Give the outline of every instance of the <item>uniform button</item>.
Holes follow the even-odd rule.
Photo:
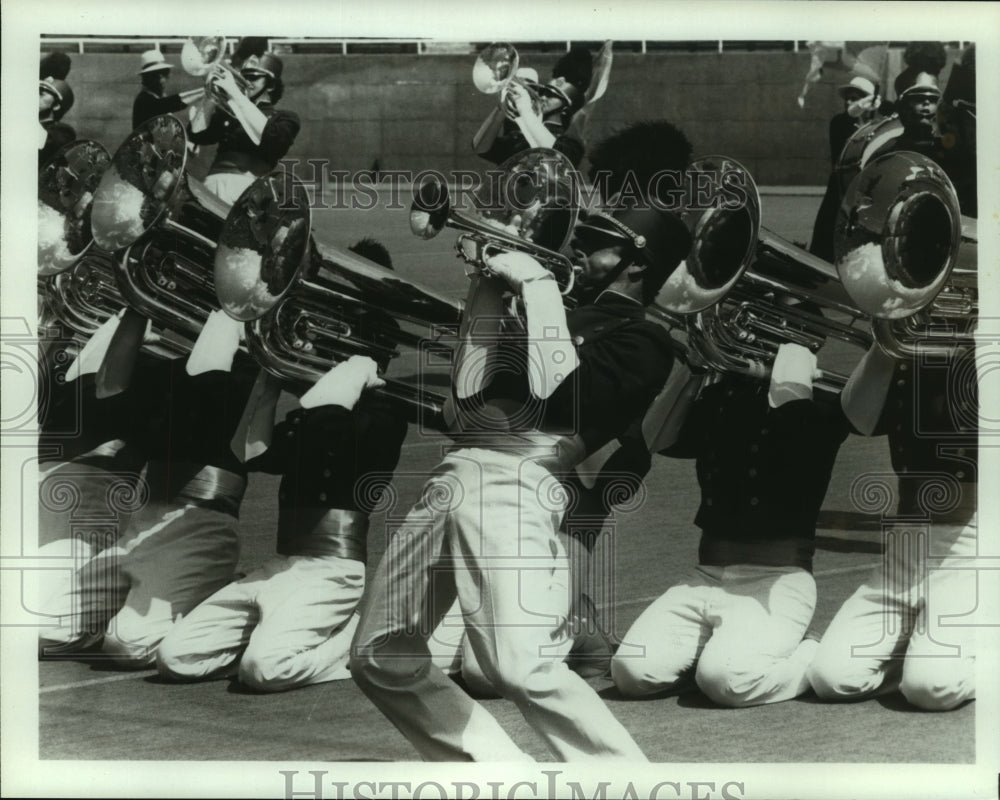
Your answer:
[[[750,505],[752,506],[756,506],[760,503],[757,497],[751,497],[750,500]]]
[[[327,494],[325,493],[320,493],[319,498],[320,502],[325,502],[327,499]]]
[[[755,477],[758,471],[754,468],[750,468],[748,471],[749,476],[751,477]]]
[[[710,498],[706,498],[705,501],[705,505],[709,507],[713,506],[713,500]]]
[[[290,430],[290,431],[287,432],[287,438],[293,438],[295,435],[295,431]]]
[[[960,470],[955,473],[957,479],[962,480],[965,476],[965,472],[961,470]]]
[[[324,469],[323,472],[323,476],[328,478],[331,477],[332,473],[330,469]]]
[[[765,427],[761,429],[761,433],[762,435],[766,435],[769,433],[769,429]]]
[[[896,383],[896,385],[902,387],[906,385],[906,381],[903,379],[898,379]]]
[[[899,370],[902,372],[906,372],[908,369],[908,365],[904,363],[899,366]]]
[[[752,453],[756,453],[759,451],[759,447],[757,444],[753,444],[752,446],[751,444],[750,450]]]

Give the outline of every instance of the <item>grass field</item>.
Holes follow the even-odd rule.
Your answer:
[[[39,665],[39,756],[43,759],[74,760],[305,761],[414,760],[415,752],[351,682],[331,683],[276,695],[254,695],[225,680],[189,686],[162,683],[152,672],[124,673],[82,661],[47,661]],[[911,710],[897,693],[857,704],[825,705],[810,695],[780,704],[743,710],[721,709],[695,693],[644,701],[627,701],[606,680],[592,682],[652,761],[714,763],[912,763],[963,764],[975,761],[975,702],[947,714],[927,714]],[[617,518],[614,556],[616,591],[613,605],[602,610],[619,634],[696,559],[698,532],[692,522],[699,498],[692,462],[657,458],[647,482],[647,502],[639,511]],[[879,561],[880,521],[857,512],[851,501],[850,486],[860,473],[890,470],[885,440],[852,438],[843,445],[821,516],[815,565],[819,599],[814,626],[823,630],[840,604]],[[316,228],[343,247],[365,234],[375,236],[389,245],[399,274],[456,297],[463,292],[462,267],[453,255],[450,231],[427,243],[410,236],[404,211],[321,211]],[[276,514],[276,480],[254,475],[241,514],[243,545],[241,569],[249,571],[273,551]],[[410,430],[399,469],[400,515],[415,497],[421,473],[438,463],[445,440]],[[807,241],[819,197],[764,197],[764,224],[791,240]],[[550,756],[510,702],[490,699],[484,703],[523,748],[539,760]],[[373,570],[384,548],[382,518],[374,518],[368,559]],[[859,353],[841,352],[834,358],[845,363]]]

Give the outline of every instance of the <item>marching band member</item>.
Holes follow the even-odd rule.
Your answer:
[[[377,374],[378,364],[368,357],[354,356],[338,364],[303,394],[299,406],[269,435],[265,452],[246,462],[249,470],[281,474],[277,554],[249,575],[220,589],[174,626],[157,651],[160,675],[177,680],[200,680],[235,673],[243,684],[261,691],[279,691],[348,677],[349,647],[357,625],[356,608],[364,589],[368,516],[382,494],[379,484],[366,488],[361,483],[368,474],[386,484],[396,466],[408,425],[393,407],[369,391],[385,384]],[[391,256],[380,242],[366,237],[348,249],[391,270]],[[276,394],[252,412],[268,418],[267,422],[245,419],[248,435],[238,441],[257,441],[250,428],[273,426]]]
[[[39,167],[43,166],[63,147],[76,139],[76,132],[72,127],[60,121],[71,108],[74,102],[74,94],[72,89],[64,79],[48,76],[40,80],[39,89],[39,121],[40,125],[39,138]]]
[[[384,402],[362,394],[383,384],[373,359],[356,355],[334,367],[301,398],[301,406],[276,427],[267,453],[248,463],[249,469],[281,473],[277,554],[249,575],[219,590],[173,627],[158,650],[158,669],[167,678],[191,680],[230,674],[237,661],[240,682],[261,691],[277,691],[349,677],[347,666],[350,643],[358,620],[354,613],[364,587],[368,515],[377,500],[377,494],[356,492],[356,485],[367,473],[390,474],[397,464],[407,423]]]
[[[217,144],[218,148],[204,184],[226,202],[233,203],[254,180],[272,171],[292,146],[300,128],[299,118],[293,111],[275,108],[284,91],[282,79],[283,62],[273,53],[267,52],[260,56],[251,55],[242,62],[239,75],[249,82],[245,93],[241,91],[232,72],[220,65],[215,68],[214,84],[226,94],[231,117],[215,108],[215,102],[207,99],[197,111],[192,111],[189,127],[190,140],[196,144]]]
[[[230,440],[249,393],[249,386],[234,370],[241,326],[218,311],[211,314],[187,359],[156,362],[136,375],[137,348],[146,319],[128,310],[116,330],[98,374],[98,398],[131,387],[137,420],[133,437],[149,459],[145,478],[149,502],[132,516],[126,531],[116,544],[96,555],[77,572],[71,597],[60,612],[60,625],[41,632],[46,644],[102,644],[102,650],[123,667],[143,667],[153,664],[156,647],[176,620],[233,578],[238,557],[237,516],[246,483],[245,468],[230,450]]]
[[[569,131],[572,118],[583,106],[585,93],[591,82],[593,74],[593,59],[586,47],[574,47],[560,59],[553,68],[552,79],[545,85],[537,84],[537,73],[529,68],[518,71],[533,84],[540,96],[541,114],[537,113],[532,106],[530,95],[517,82],[512,82],[507,89],[514,107],[513,118],[496,117],[496,125],[482,127],[473,142],[475,150],[484,158],[496,164],[502,163],[520,151],[536,147],[549,147],[564,153],[575,166],[579,166],[585,151],[585,144],[577,133]]]
[[[132,112],[132,125],[133,130],[148,120],[158,116],[184,110],[190,105],[204,95],[204,88],[199,88],[169,95],[165,94],[166,86],[172,67],[157,48],[142,52],[139,74],[142,87],[134,100]]]
[[[950,710],[975,697],[975,641],[976,575],[966,562],[977,553],[978,383],[974,349],[958,348],[947,358],[892,359],[876,344],[868,351],[843,393],[843,408],[854,426],[865,435],[887,434],[893,469],[898,476],[898,517],[928,522],[926,559],[901,544],[884,553],[885,560],[842,606],[824,634],[809,677],[816,694],[824,700],[859,700],[899,688],[910,703],[923,710]],[[964,622],[948,624],[948,619],[958,617]]]
[[[735,375],[713,375],[693,405],[676,442],[663,454],[695,458],[702,500],[695,522],[702,529],[698,566],[647,608],[630,628],[612,662],[612,676],[618,689],[627,696],[642,697],[682,687],[692,676],[704,694],[721,705],[739,707],[778,702],[798,696],[809,688],[806,672],[818,645],[814,639],[803,639],[814,612],[817,594],[812,572],[816,521],[827,489],[836,455],[849,430],[836,397],[814,397],[815,355],[803,346],[785,343],[779,349],[769,384]]]
[[[690,248],[690,235],[677,217],[652,209],[591,216],[578,224],[573,248],[584,266],[580,281],[605,290],[595,301],[566,314],[553,276],[525,253],[504,253],[488,260],[491,275],[473,275],[454,371],[452,414],[455,445],[426,484],[421,499],[392,538],[364,599],[351,657],[352,678],[427,760],[518,760],[526,757],[487,711],[466,694],[432,663],[427,641],[457,596],[475,658],[489,681],[505,698],[512,700],[558,758],[571,761],[589,757],[644,760],[643,754],[593,690],[563,662],[572,642],[560,624],[569,611],[565,555],[556,534],[565,507],[557,476],[612,438],[651,401],[665,381],[673,362],[670,338],[663,328],[645,320],[644,309]],[[513,338],[501,331],[502,295],[508,286],[524,300],[528,336]]]

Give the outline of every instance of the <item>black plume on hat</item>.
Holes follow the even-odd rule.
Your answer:
[[[553,68],[552,74],[553,78],[563,77],[582,92],[586,91],[590,84],[593,70],[593,61],[591,53],[586,47],[574,46],[571,50],[559,59]]]
[[[926,72],[937,76],[945,66],[947,59],[945,48],[940,42],[911,42],[903,52],[903,61],[917,72]]]
[[[252,55],[261,56],[267,51],[268,40],[267,37],[244,37],[240,39],[233,56],[233,64],[238,69],[246,59]]]
[[[630,171],[641,193],[646,197],[652,178],[663,171],[683,172],[688,167],[693,146],[681,130],[666,120],[649,120],[635,123],[617,131],[597,144],[589,154],[590,165],[589,176],[594,183],[600,180],[608,200],[621,191]],[[658,188],[669,189],[671,184],[663,180]],[[610,177],[601,179],[598,173],[606,173]],[[664,203],[669,198],[661,197]]]
[[[44,56],[40,61],[40,80],[49,77],[62,80],[66,80],[71,68],[71,60],[69,55],[62,51],[55,51]]]

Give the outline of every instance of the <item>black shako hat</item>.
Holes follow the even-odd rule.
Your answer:
[[[648,266],[645,282],[655,292],[687,256],[692,245],[692,237],[687,227],[677,214],[649,206],[641,208],[622,208],[611,213],[597,212],[588,214],[575,228],[575,235],[595,248],[625,245],[638,260]],[[617,270],[607,281],[607,286],[616,279],[622,270]],[[629,261],[623,258],[622,271]]]
[[[575,46],[557,61],[552,71],[552,78],[562,77],[578,90],[581,96],[585,93],[591,83],[593,71],[593,59],[589,50],[581,46]]]

